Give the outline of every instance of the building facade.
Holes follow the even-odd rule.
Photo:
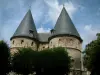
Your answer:
[[[48,33],[38,33],[36,29],[35,25],[31,12],[31,10],[28,11],[21,22],[19,26],[12,37],[11,37],[10,41],[11,39],[11,53],[13,53],[17,51],[17,48],[26,47],[24,48],[30,47],[34,50],[42,50],[46,48],[60,47],[64,47],[68,49],[67,50],[69,54],[73,59],[72,65],[73,64],[71,75],[73,75],[74,72],[74,75],[80,75],[82,70],[81,52],[82,48],[82,40],[78,32],[69,16],[64,6],[61,12],[53,29]]]

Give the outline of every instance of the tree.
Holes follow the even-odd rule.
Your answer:
[[[84,65],[90,72],[91,70],[91,75],[96,75],[94,74],[99,75],[100,75],[100,69],[99,71],[100,65],[100,33],[97,34],[97,38],[98,39],[94,40],[88,44],[86,46],[84,53],[85,53],[84,58]]]
[[[2,40],[1,42],[0,40],[0,50],[1,54],[0,55],[1,60],[0,61],[0,71],[1,69],[0,74],[3,75],[7,75],[5,74],[9,72],[9,68],[10,60],[9,61],[10,57],[10,50],[7,44]]]
[[[12,63],[13,71],[17,73],[18,74],[29,75],[27,74],[33,73],[34,66],[33,65],[33,58],[32,58],[35,52],[35,51],[30,48],[20,48],[17,53],[14,54],[12,58]]]
[[[47,49],[40,51],[33,51],[32,49],[28,48],[22,48],[19,50],[18,51],[18,52],[14,54],[12,61],[13,71],[19,74],[28,75],[29,73],[36,72],[36,75],[49,75],[53,74],[51,75],[57,75],[55,74],[60,75],[68,74],[70,70],[70,61],[71,63],[70,58],[68,55],[67,51],[65,51],[65,48],[58,47],[58,48]]]
[[[56,48],[48,49],[41,51],[40,52],[40,58],[41,62],[39,66],[40,66],[43,72],[42,71],[42,75],[61,75],[68,74],[70,71],[71,64],[71,60],[69,56],[68,55],[67,51],[65,51],[65,48],[59,47]]]

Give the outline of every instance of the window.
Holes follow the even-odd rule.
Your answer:
[[[31,46],[33,46],[33,42],[32,41]]]
[[[52,42],[51,43],[52,45]]]
[[[12,43],[14,44],[14,39]]]
[[[53,29],[49,30],[51,31],[51,34],[53,34],[55,30]]]
[[[58,40],[61,41],[61,39]]]
[[[72,41],[72,39],[69,40]]]
[[[45,48],[43,45],[43,50]]]
[[[24,41],[25,40],[21,40],[21,45]]]
[[[34,31],[33,30],[29,30],[29,34],[32,34],[34,37]]]

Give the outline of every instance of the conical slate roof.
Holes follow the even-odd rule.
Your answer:
[[[32,17],[31,10],[29,10],[24,17],[17,29],[11,39],[14,37],[18,37],[22,36],[25,37],[23,36],[33,38],[38,38],[37,35],[37,33],[35,25]]]
[[[63,8],[58,19],[54,28],[54,34],[53,32],[52,36],[56,35],[65,34],[72,35],[80,38],[80,36],[74,25],[69,16],[64,6]]]

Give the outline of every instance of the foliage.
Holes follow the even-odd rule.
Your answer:
[[[67,73],[68,74],[70,70],[70,61],[71,63],[70,58],[68,55],[67,50],[66,52],[65,48],[58,47],[58,48],[47,49],[40,51],[33,51],[32,49],[28,48],[20,48],[22,49],[18,50],[18,53],[15,53],[12,60],[13,70],[15,72],[19,74],[23,74],[26,75],[24,74],[29,75],[27,74],[34,72],[35,70],[36,74],[37,75],[52,75],[50,74],[54,75],[56,74],[59,75],[63,75]]]
[[[42,65],[40,65],[43,70],[43,73],[46,75],[48,74],[49,75],[53,74],[52,75],[58,74],[56,75],[63,75],[67,73],[69,73],[70,69],[70,57],[68,55],[67,51],[65,51],[65,48],[58,47],[56,48],[48,49],[41,51],[40,52],[40,58],[41,56],[40,60],[41,58],[41,63],[40,64]]]
[[[0,59],[1,57],[0,64],[0,71],[1,69],[0,74],[3,75],[4,75],[9,72],[9,68],[10,60],[9,62],[10,56],[10,50],[8,46],[4,41],[0,41],[0,52],[1,50]]]
[[[97,39],[91,42],[87,45],[86,46],[84,53],[85,53],[84,60],[84,65],[88,70],[92,72],[93,75],[95,74],[93,72],[95,71],[95,73],[98,73],[99,73],[100,69],[99,71],[100,66],[99,62],[100,64],[100,35],[98,32],[97,37]],[[98,75],[99,74],[97,74],[97,75]]]
[[[17,53],[14,54],[12,58],[12,61],[13,71],[19,74],[28,75],[28,74],[34,72],[32,71],[34,67],[33,64],[33,59],[32,61],[33,57],[32,59],[33,55],[33,53],[36,51],[34,51],[30,48],[20,48]]]

